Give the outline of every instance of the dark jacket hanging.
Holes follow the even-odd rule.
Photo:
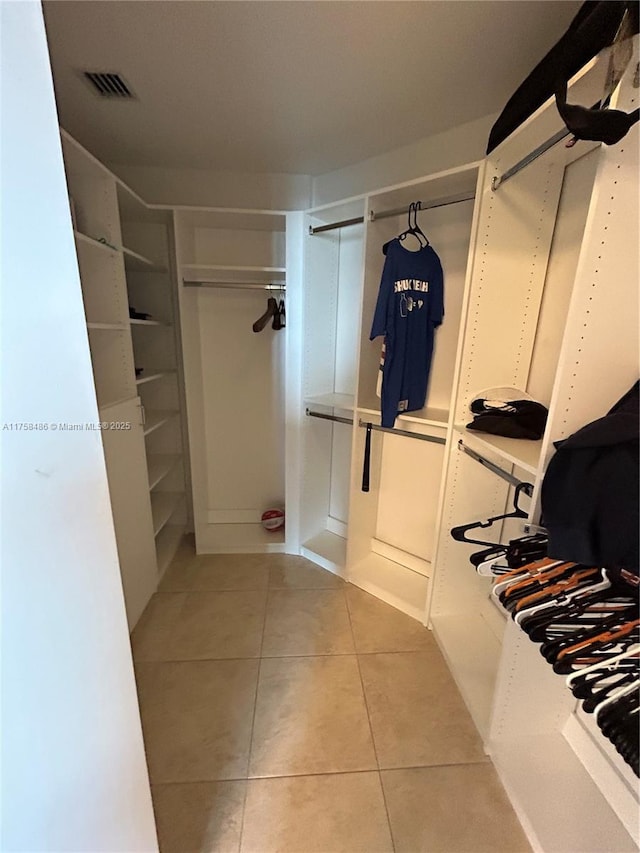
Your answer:
[[[565,440],[556,443],[557,452],[550,461],[542,486],[542,508],[543,522],[549,533],[548,556],[585,564],[630,570],[638,575],[639,569],[640,508],[639,504],[640,482],[640,443],[639,382],[605,416],[587,425]]]
[[[634,122],[638,121],[638,109],[629,115],[617,110],[591,110],[578,106],[567,106],[565,102],[567,82],[602,50],[613,43],[624,17],[627,12],[625,36],[638,33],[638,3],[631,0],[589,0],[583,4],[564,35],[534,69],[511,97],[491,130],[487,148],[487,155],[492,151],[553,95],[557,95],[558,109],[569,130],[579,139],[591,139],[613,144],[623,137]]]

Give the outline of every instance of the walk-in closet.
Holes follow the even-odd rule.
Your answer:
[[[48,109],[36,135],[48,146],[47,170],[58,175],[81,319],[72,353],[83,357],[91,391],[85,422],[56,423],[55,431],[96,444],[110,507],[96,512],[118,553],[99,552],[115,574],[122,675],[104,677],[111,696],[126,679],[137,771],[121,839],[109,835],[109,849],[254,853],[335,853],[339,851],[625,853],[640,845],[637,731],[640,639],[634,542],[618,560],[615,544],[632,539],[639,363],[638,236],[638,36],[630,3],[463,4],[490,33],[497,6],[522,6],[523,23],[507,53],[517,52],[546,4],[556,17],[524,64],[533,67],[561,37],[576,14],[621,15],[622,26],[567,79],[570,105],[597,105],[579,116],[605,121],[599,107],[630,116],[625,133],[609,144],[568,129],[572,114],[560,98],[543,98],[494,142],[506,98],[494,80],[492,113],[436,128],[423,146],[368,147],[342,131],[351,159],[304,173],[293,141],[286,165],[275,128],[257,155],[246,136],[271,118],[265,104],[238,129],[219,113],[245,172],[205,168],[197,157],[208,120],[187,129],[166,144],[177,166],[163,164],[160,121],[152,144],[135,117],[152,84],[103,70],[81,76],[66,32],[77,22],[79,41],[88,21],[80,3],[50,3],[22,3],[34,20],[11,13],[17,43],[39,44],[38,78]],[[202,50],[205,7],[220,16],[215,43],[221,52],[232,42],[234,14],[252,38],[269,41],[308,6],[329,31],[342,16],[345,33],[367,6],[445,16],[445,5],[422,4],[183,4],[202,26],[193,54]],[[177,2],[161,11],[149,44],[175,30],[182,77],[166,98],[166,110],[181,112],[193,70]],[[98,5],[107,44],[148,13],[114,1]],[[278,83],[276,50],[260,72],[279,89],[275,126],[307,85],[292,66],[290,90]],[[459,81],[464,46],[445,28],[452,81]],[[72,105],[75,84],[105,90],[77,111]],[[223,76],[230,101],[245,96],[232,64]],[[318,127],[340,124],[316,89]],[[610,474],[584,453],[616,453]],[[367,126],[363,86],[350,117]],[[51,470],[34,455],[26,467],[47,479]],[[122,139],[122,110],[131,110],[131,135]],[[19,81],[27,59],[13,51]],[[96,590],[87,594],[95,611],[102,606]],[[80,502],[92,506],[88,486]]]

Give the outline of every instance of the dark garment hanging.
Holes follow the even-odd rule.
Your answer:
[[[629,115],[616,110],[600,110],[566,105],[566,89],[568,81],[602,50],[613,43],[625,16],[625,37],[638,33],[638,4],[629,0],[590,0],[583,4],[564,35],[534,69],[511,97],[491,130],[486,153],[491,152],[552,96],[556,95],[559,111],[567,127],[576,138],[600,141],[610,144],[618,142],[639,118],[638,109]]]
[[[557,452],[550,461],[542,486],[542,506],[543,522],[549,533],[549,557],[627,570],[639,575],[640,481],[640,439],[639,382],[604,416],[584,427],[565,440],[556,443]]]

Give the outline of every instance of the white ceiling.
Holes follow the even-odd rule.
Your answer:
[[[44,4],[61,124],[103,161],[123,164],[259,172],[285,172],[318,175],[393,149],[501,109],[519,83],[560,36],[579,7],[579,0],[474,0],[452,0],[405,2],[341,0],[337,2],[250,0],[168,0],[52,0]],[[78,73],[84,70],[119,71],[137,95],[136,101],[101,100]]]

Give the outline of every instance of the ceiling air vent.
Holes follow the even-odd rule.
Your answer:
[[[97,92],[102,97],[108,97],[130,99],[135,98],[126,81],[117,73],[109,72],[94,72],[84,71],[84,76],[92,85]]]

